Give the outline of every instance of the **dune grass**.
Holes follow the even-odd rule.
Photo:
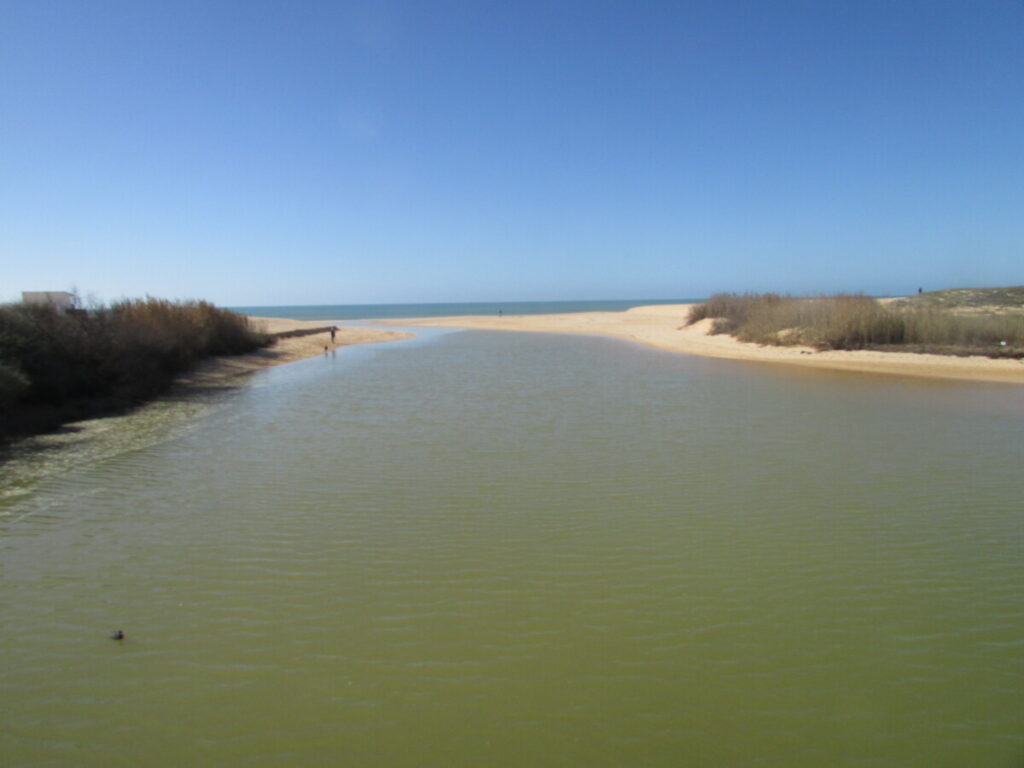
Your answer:
[[[958,288],[926,292],[895,301],[897,306],[910,306],[949,309],[965,312],[980,310],[995,312],[1024,312],[1024,285],[992,288]]]
[[[963,355],[987,355],[993,357],[1024,357],[1024,315],[996,312],[962,314],[926,302],[886,305],[864,295],[842,295],[802,298],[773,294],[715,294],[706,302],[692,307],[687,323],[692,324],[706,318],[713,318],[712,333],[727,333],[743,341],[774,345],[805,345],[822,349],[871,349]]]
[[[247,318],[203,301],[174,302],[148,298],[118,302],[108,307],[86,310],[63,311],[47,306],[12,304],[0,306],[0,437],[46,430],[66,421],[130,407],[164,392],[176,376],[208,356],[246,353],[270,343],[272,338],[249,327]]]

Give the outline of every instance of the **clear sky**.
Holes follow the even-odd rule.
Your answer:
[[[0,300],[16,298],[22,289],[78,290],[107,300],[125,296],[200,297],[228,305],[692,297],[722,290],[899,294],[924,288],[1024,284],[1024,0],[713,0],[694,2],[489,2],[213,2],[0,0]]]

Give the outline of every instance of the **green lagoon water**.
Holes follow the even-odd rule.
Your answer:
[[[800,371],[666,354],[606,339],[478,332],[428,333],[411,342],[356,348],[255,374],[239,387],[168,401],[83,432],[36,441],[0,466],[0,765],[9,766],[333,765],[373,766],[1021,766],[1024,758],[1024,388]]]

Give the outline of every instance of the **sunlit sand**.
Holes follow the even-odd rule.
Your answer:
[[[592,334],[624,339],[660,349],[709,357],[769,363],[780,363],[815,368],[964,380],[1024,383],[1024,362],[1014,360],[893,352],[861,351],[818,351],[809,347],[789,346],[785,347],[767,346],[741,342],[727,335],[709,335],[711,320],[704,320],[691,326],[685,324],[691,304],[637,306],[624,312],[597,312],[543,315],[443,317],[377,321],[383,324],[410,327],[437,327],[574,334]]]
[[[344,326],[338,326],[334,340],[328,332],[279,339],[274,345],[245,355],[219,357],[206,360],[195,369],[179,378],[180,383],[204,383],[254,371],[267,367],[296,361],[320,355],[351,345],[392,341],[408,338],[413,334],[406,332]],[[249,320],[256,329],[269,333],[280,333],[330,326],[326,321],[306,321],[283,318],[267,318],[250,316]]]

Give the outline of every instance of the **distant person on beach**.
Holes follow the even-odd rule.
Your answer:
[[[498,313],[500,318],[501,317],[503,316],[503,310],[499,309]]]
[[[330,331],[331,341],[332,344],[335,343],[335,339],[337,328],[336,326],[333,326]]]
[[[918,293],[920,296],[923,292],[923,288],[919,287],[918,292]]]

